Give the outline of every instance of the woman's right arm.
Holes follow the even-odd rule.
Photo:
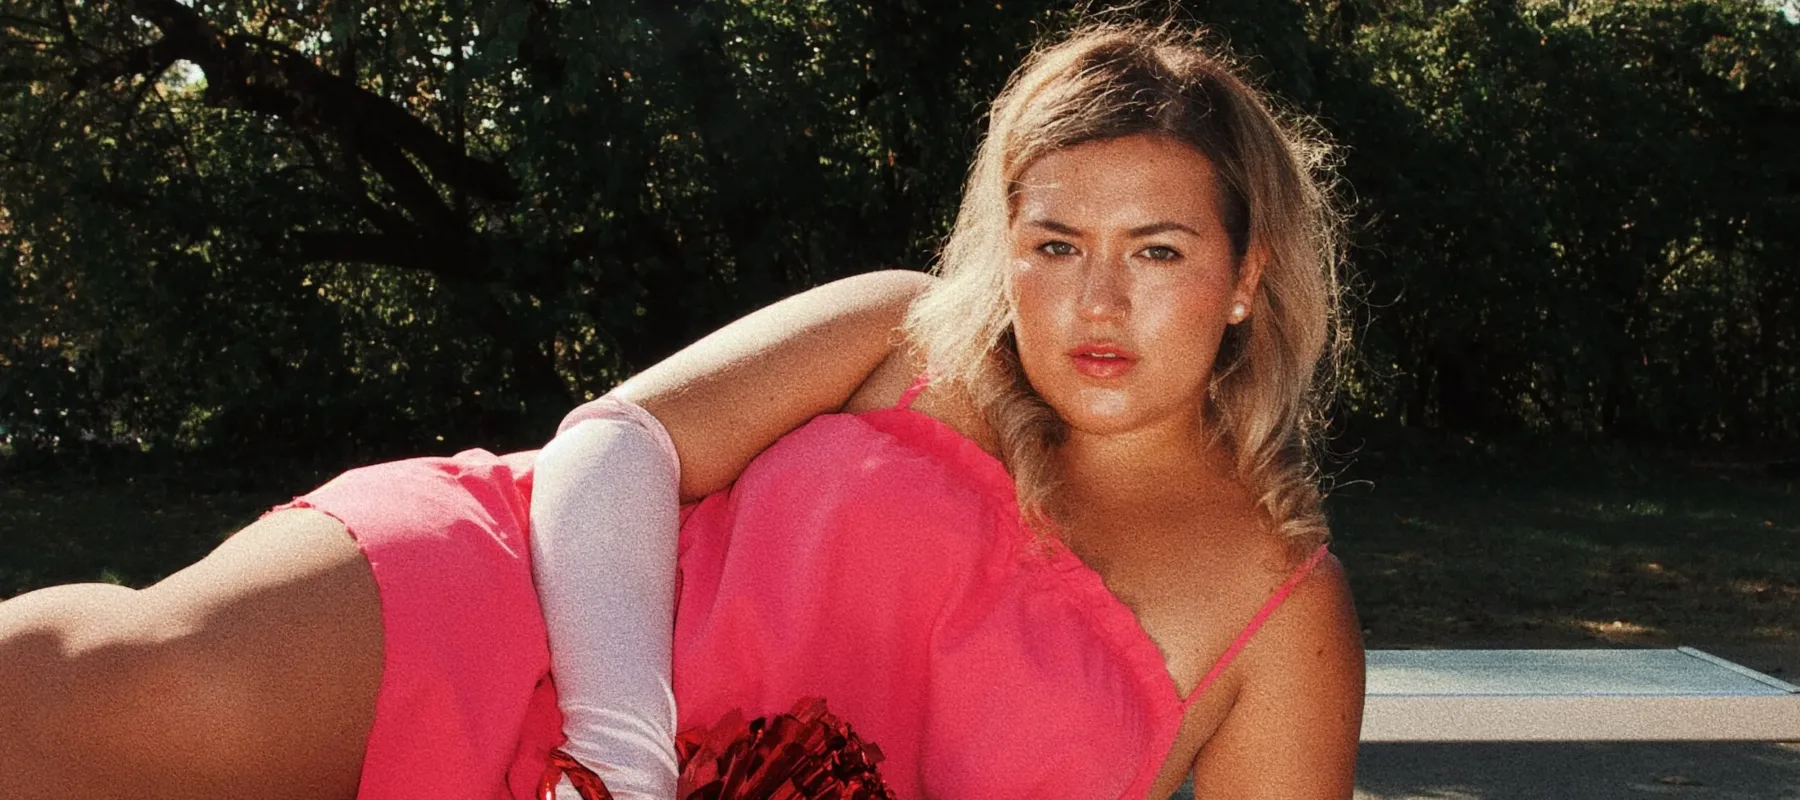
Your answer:
[[[675,706],[670,671],[675,596],[677,494],[693,499],[729,484],[755,455],[779,437],[817,414],[840,410],[894,350],[894,331],[927,278],[916,273],[890,272],[852,277],[797,295],[733,323],[572,413],[536,460],[531,509],[533,575],[546,625],[566,740],[563,750],[603,779],[612,795],[622,798],[661,798],[674,794],[677,774]],[[565,779],[556,796],[568,800],[579,794]]]
[[[379,595],[368,563],[342,523],[316,511],[293,510],[273,513],[234,536],[202,561],[143,591],[103,585],[57,586],[0,603],[0,771],[0,784],[9,798],[96,797],[192,798],[257,793],[272,800],[354,797],[383,670],[383,628]],[[892,351],[891,333],[927,277],[890,271],[839,281],[758,312],[633,379],[622,391],[661,414],[683,455],[684,493],[694,497],[727,485],[757,452],[811,416],[838,408]]]
[[[918,272],[891,270],[852,276],[796,295],[741,318],[624,382],[611,393],[645,408],[666,427],[680,458],[681,499],[688,502],[719,490],[732,483],[754,457],[785,434],[819,414],[840,411],[874,371],[893,355],[900,340],[897,331],[912,301],[932,279]]]

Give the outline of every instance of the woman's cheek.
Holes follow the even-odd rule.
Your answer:
[[[1054,292],[1048,291],[1041,273],[1031,279],[1020,280],[1016,284],[1015,314],[1013,327],[1021,364],[1027,380],[1038,393],[1048,398],[1058,394],[1060,389],[1056,358],[1060,356],[1057,314]]]
[[[1182,388],[1169,387],[1177,394],[1185,394],[1209,381],[1213,359],[1225,327],[1223,312],[1225,290],[1208,284],[1191,285],[1171,286],[1161,293],[1146,296],[1139,308],[1143,325],[1138,332],[1147,345],[1160,351],[1172,373],[1167,376]]]
[[[1054,328],[1057,314],[1053,284],[1055,279],[1041,267],[1021,259],[1009,283],[1010,300],[1014,315],[1015,330],[1023,349],[1028,341],[1035,343]]]

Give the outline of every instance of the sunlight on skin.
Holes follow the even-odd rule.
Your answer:
[[[1210,161],[1189,146],[1158,137],[1132,136],[1067,147],[1040,157],[1023,171],[1015,190],[1017,209],[1010,233],[1013,251],[1007,283],[1022,367],[1034,388],[1070,425],[1073,437],[1152,434],[1165,439],[1197,438],[1212,367],[1234,303],[1252,303],[1262,266],[1253,256],[1238,260],[1216,206],[1216,179]],[[1086,357],[1088,350],[1107,350],[1118,355],[1104,360]]]

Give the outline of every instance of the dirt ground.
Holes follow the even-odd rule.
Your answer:
[[[1502,744],[1389,744],[1364,746],[1360,755],[1356,800],[1640,800],[1648,797],[1687,800],[1800,800],[1800,744],[1730,743],[1506,743]]]
[[[1800,743],[1552,743],[1408,744],[1364,745],[1358,759],[1357,800],[1800,800]],[[1194,800],[1190,791],[1184,787],[1172,800]]]

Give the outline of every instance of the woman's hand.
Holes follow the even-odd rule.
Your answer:
[[[929,276],[911,271],[891,270],[853,276],[787,298],[730,324],[624,382],[613,393],[650,411],[668,430],[680,458],[681,500],[692,501],[728,486],[759,452],[816,415],[840,411],[859,386],[896,351],[899,327],[913,299],[929,284]]]

